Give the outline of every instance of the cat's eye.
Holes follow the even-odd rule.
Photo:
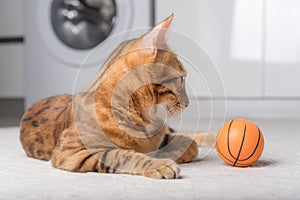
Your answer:
[[[178,77],[174,77],[170,79],[165,80],[160,83],[162,85],[169,83],[171,83],[175,81],[179,81],[178,80],[180,81],[181,88],[183,84],[184,86],[183,82],[184,84],[185,77],[184,76],[180,76]]]
[[[184,76],[178,76],[180,77],[176,77],[163,81],[162,83],[172,82],[177,80],[180,79],[180,83],[181,85],[184,81]]]
[[[184,77],[182,76],[180,76],[180,82],[182,85],[184,81]]]
[[[184,76],[180,76],[180,86],[181,92],[180,90],[182,96],[182,94],[183,90],[184,92],[184,86],[185,88],[184,83]]]

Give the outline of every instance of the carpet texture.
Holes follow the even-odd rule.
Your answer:
[[[264,134],[265,140],[265,147],[264,152],[260,160],[251,167],[243,168],[239,168],[228,166],[219,159],[213,148],[209,155],[192,163],[181,165],[181,179],[173,180],[155,180],[148,178],[126,175],[116,175],[92,173],[72,173],[52,168],[51,163],[30,158],[26,156],[19,142],[19,133],[17,127],[7,128],[0,129],[0,199],[37,199],[41,200],[46,199],[111,199],[186,199],[300,199],[300,134],[300,125],[299,120],[283,120],[279,121],[259,121],[259,125]],[[204,149],[206,152],[210,149]]]

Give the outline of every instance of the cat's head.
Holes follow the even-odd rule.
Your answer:
[[[188,106],[189,101],[186,93],[185,86],[186,71],[183,66],[177,58],[176,54],[169,49],[166,43],[166,33],[173,19],[173,14],[148,32],[138,38],[124,42],[114,51],[106,63],[107,69],[103,70],[104,72],[101,78],[103,84],[99,88],[99,99],[107,98],[107,102],[111,102],[113,107],[117,109],[123,108],[127,108],[129,102],[129,113],[137,113],[142,116],[141,118],[147,121],[160,114],[158,110],[164,109],[165,117],[172,117],[179,113]],[[108,95],[112,90],[113,96]]]
[[[136,53],[140,56],[134,57],[140,62],[145,61],[145,63],[140,63],[136,66],[139,67],[144,64],[144,65],[148,66],[143,72],[147,75],[142,75],[145,79],[149,79],[151,83],[143,85],[133,93],[132,98],[150,97],[149,93],[153,94],[151,98],[140,100],[140,104],[144,102],[145,106],[151,105],[148,109],[154,108],[155,112],[157,107],[152,107],[155,105],[159,105],[164,108],[168,117],[173,117],[179,113],[188,106],[189,102],[185,87],[186,71],[174,52],[171,51],[166,43],[166,33],[173,19],[173,13],[172,15],[160,23],[151,30],[137,39],[133,41],[133,46],[142,49]],[[146,55],[146,59],[143,59],[142,55]],[[141,53],[145,49],[145,54]]]

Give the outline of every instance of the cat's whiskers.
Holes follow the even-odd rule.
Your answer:
[[[168,105],[167,104],[168,113],[169,111],[168,117],[171,118],[172,118],[181,113],[185,108],[185,106],[182,106],[182,104],[176,101],[176,102],[171,105],[172,106]]]

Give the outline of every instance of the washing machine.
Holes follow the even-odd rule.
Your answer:
[[[129,39],[130,35],[126,36],[126,30],[129,30],[141,27],[148,27],[153,26],[153,4],[152,0],[26,0],[25,35],[25,107],[27,108],[35,102],[41,99],[51,96],[61,94],[73,94],[87,84],[97,72],[107,57],[114,49],[116,45],[110,45],[111,40],[108,39],[122,32],[118,40],[124,40]],[[92,51],[97,56],[91,56],[86,59]],[[77,85],[74,90],[74,81],[77,81]],[[78,78],[78,73],[80,69],[80,78]]]

